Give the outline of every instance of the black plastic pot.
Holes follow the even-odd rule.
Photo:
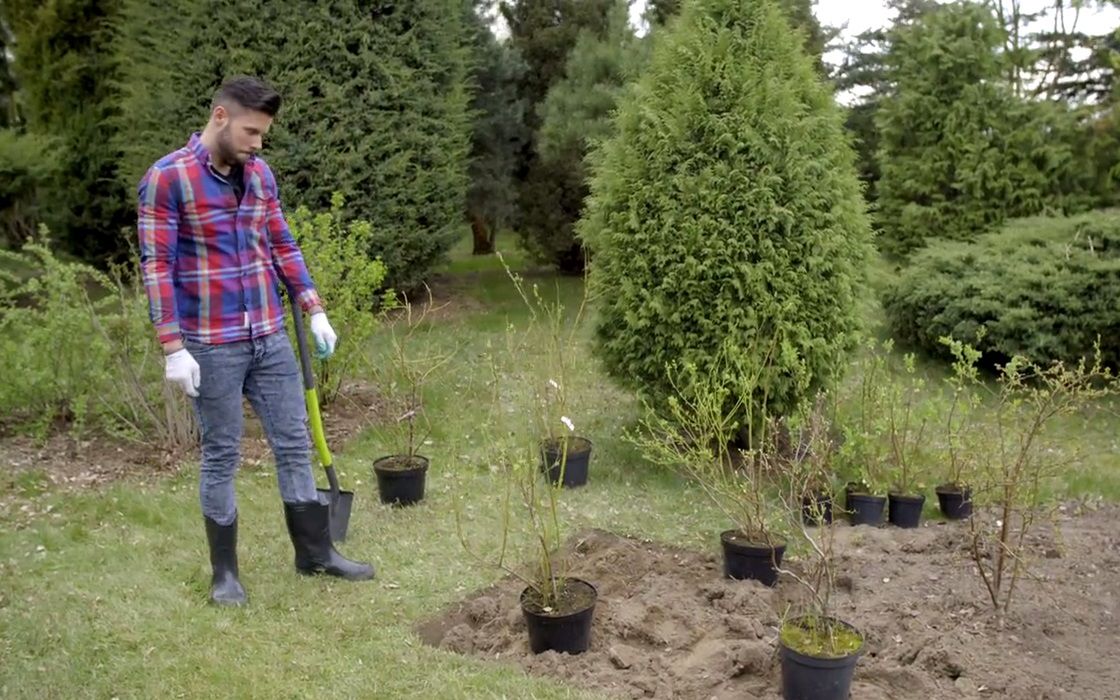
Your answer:
[[[925,495],[914,496],[891,493],[888,497],[888,519],[891,524],[903,528],[916,528],[920,524],[923,506],[926,499]]]
[[[785,542],[772,546],[750,542],[739,530],[728,530],[719,534],[723,552],[724,574],[729,578],[741,580],[756,580],[768,586],[774,586],[777,582],[779,575],[778,571],[786,546]]]
[[[571,488],[585,485],[588,480],[592,444],[590,440],[580,437],[567,438],[567,449],[566,460],[563,450],[563,443],[546,440],[541,442],[542,468],[552,483],[559,483],[564,487]]]
[[[969,518],[972,513],[971,492],[969,488],[949,485],[940,485],[935,490],[938,498],[940,511],[950,520],[960,520]]]
[[[850,482],[845,485],[844,498],[845,509],[847,509],[852,494],[864,494],[869,493],[869,487],[859,482]]]
[[[821,658],[805,654],[788,647],[783,641],[779,645],[781,665],[782,695],[785,700],[847,700],[850,696],[851,685],[857,663],[865,647],[861,644],[860,648],[846,656],[835,658]],[[839,620],[832,621],[859,633],[855,628]]]
[[[832,494],[822,489],[802,497],[802,512],[803,522],[808,525],[815,525],[832,522]]]
[[[849,521],[851,525],[878,525],[882,523],[887,503],[887,497],[853,492],[847,496],[847,509],[849,513]]]
[[[526,587],[521,593],[520,604],[528,629],[529,642],[532,653],[537,654],[550,650],[577,655],[589,649],[594,608],[597,601],[597,591],[592,584],[577,578],[565,578],[565,586],[576,599],[585,601],[573,610],[544,611],[532,601],[533,588]]]
[[[420,462],[419,466],[402,468],[392,463],[407,461],[407,456],[391,455],[374,460],[373,467],[377,480],[381,503],[405,506],[414,504],[424,499],[425,481],[429,463],[428,458],[418,455],[414,456],[414,462]]]

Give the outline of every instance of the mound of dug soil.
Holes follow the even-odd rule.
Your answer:
[[[835,548],[839,555],[834,611],[866,634],[866,651],[857,668],[851,697],[866,700],[926,698],[1102,699],[1120,697],[1120,621],[1120,509],[1109,508],[1062,520],[1060,533],[1041,549],[1046,555],[1033,563],[1031,580],[1020,580],[1012,610],[1001,625],[996,621],[966,548],[967,524],[933,522],[915,530],[838,526]],[[547,675],[623,698],[749,698],[779,699],[779,664],[776,651],[777,621],[788,603],[804,595],[797,583],[784,577],[775,588],[723,578],[717,541],[710,553],[683,550],[594,530],[578,534],[572,541],[572,574],[594,583],[599,592],[589,652],[577,656],[529,653],[525,626],[517,601],[522,586],[510,578],[473,594],[416,629],[426,644],[520,666],[530,673]]]

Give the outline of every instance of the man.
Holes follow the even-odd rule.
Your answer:
[[[311,315],[310,327],[320,358],[333,354],[336,340],[300,251],[283,216],[273,172],[257,154],[280,106],[281,97],[261,80],[238,77],[223,84],[213,98],[209,120],[202,133],[193,133],[186,145],[155,162],[138,185],[138,230],[142,268],[151,318],[165,353],[165,377],[192,397],[201,432],[202,459],[199,492],[213,571],[210,598],[214,604],[241,605],[248,599],[239,578],[236,550],[238,519],[234,488],[243,425],[242,396],[247,397],[262,423],[275,461],[287,527],[295,550],[295,568],[302,573],[323,573],[351,580],[373,579],[373,566],[346,559],[336,551],[331,540],[327,505],[320,502],[311,468],[307,418],[300,370],[284,327],[284,312],[279,282],[294,291],[299,306]]]

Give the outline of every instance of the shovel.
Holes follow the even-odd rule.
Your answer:
[[[318,396],[303,323],[303,314],[295,299],[295,295],[291,295],[295,332],[301,363],[306,405],[313,441],[319,460],[325,471],[329,482],[329,489],[317,488],[321,504],[325,500],[329,508],[330,531],[332,540],[338,542],[345,541],[354,495],[352,491],[341,491],[333,465],[333,460],[327,445],[319,407]]]

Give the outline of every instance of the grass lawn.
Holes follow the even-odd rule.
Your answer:
[[[343,554],[373,562],[379,571],[375,582],[353,583],[296,576],[274,476],[267,467],[242,471],[238,479],[241,572],[251,603],[242,610],[215,609],[206,604],[209,570],[194,464],[165,479],[140,478],[81,493],[44,490],[34,477],[11,480],[10,489],[24,490],[37,515],[1,514],[0,552],[0,698],[262,697],[579,698],[594,697],[548,680],[528,677],[512,666],[485,662],[422,646],[412,626],[501,575],[466,557],[458,538],[455,513],[460,503],[466,537],[480,550],[494,549],[500,535],[492,525],[501,493],[489,468],[487,435],[525,422],[527,407],[510,400],[498,417],[491,416],[484,353],[505,343],[507,323],[523,328],[527,313],[496,259],[469,257],[469,248],[458,249],[442,283],[459,295],[455,308],[433,320],[423,342],[456,352],[456,358],[430,387],[431,434],[422,451],[432,462],[425,503],[398,511],[379,505],[370,462],[391,450],[389,434],[375,428],[335,453],[343,486],[356,491],[355,508]],[[568,531],[591,526],[695,548],[714,548],[726,520],[704,503],[698,490],[672,475],[650,468],[621,436],[637,419],[636,403],[602,377],[588,351],[589,328],[582,328],[577,375],[571,378],[571,420],[596,443],[589,487],[564,494],[563,509]],[[1067,421],[1060,426],[1087,454],[1086,466],[1069,474],[1059,490],[1070,497],[1097,494],[1120,501],[1120,477],[1115,470],[1119,422],[1114,413]],[[533,273],[526,280],[559,292],[573,309],[581,293],[580,280]],[[538,360],[530,337],[518,362],[502,369],[514,385]],[[516,254],[506,259],[519,270],[525,261]],[[382,334],[373,352],[385,353]]]

